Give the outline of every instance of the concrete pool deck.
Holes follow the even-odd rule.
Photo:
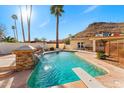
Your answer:
[[[27,88],[27,84],[26,84],[30,74],[32,70],[24,70],[26,71],[17,72],[13,74],[12,74],[9,76],[4,78],[0,78],[0,88]]]
[[[0,78],[3,77],[5,77],[6,75],[6,77],[13,73],[15,68],[16,63],[15,62],[15,55],[14,54],[10,54],[8,55],[0,55]]]
[[[80,57],[89,62],[98,66],[99,66],[108,71],[108,74],[101,76],[95,77],[95,79],[96,79],[102,84],[106,87],[111,88],[124,88],[124,69],[122,69],[113,65],[106,63],[102,60],[96,59],[95,54],[93,53],[80,52],[76,52],[75,54]],[[25,71],[17,72],[9,76],[4,78],[0,78],[0,88],[24,88],[28,87],[26,85],[27,79],[28,79],[31,72],[31,70],[27,70]],[[83,81],[81,80],[73,82],[72,82],[57,86],[53,86],[53,88],[87,88],[87,87]],[[11,61],[14,60],[14,56],[10,55],[6,55],[8,56],[1,56],[0,59],[1,61],[0,62],[6,62],[7,63],[3,65],[3,66],[7,66],[10,64],[6,64],[9,63],[13,62]],[[3,63],[0,64],[0,65],[3,64]]]
[[[11,55],[6,55],[0,56],[0,67],[4,67],[13,66],[15,65],[15,55],[13,54],[9,54]]]
[[[98,58],[94,57],[96,56],[91,53],[76,52],[75,54],[80,57],[89,62],[99,67],[99,66],[103,68],[104,70],[104,67],[106,71],[107,69],[108,74],[101,76],[96,77],[96,79],[100,82],[105,86],[109,88],[124,88],[124,69],[117,67],[113,65],[107,63],[102,60],[96,59]]]

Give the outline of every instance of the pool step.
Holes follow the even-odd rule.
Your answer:
[[[6,77],[12,74],[13,73],[15,72],[13,71],[7,71],[3,72],[0,72],[0,78]]]
[[[16,68],[16,66],[8,66],[6,67],[0,67],[0,72],[5,71],[15,70]]]
[[[7,67],[0,67],[0,78],[6,77],[12,74],[13,72],[14,74],[14,70],[17,68],[14,66],[11,66]]]
[[[90,75],[85,71],[81,68],[79,67],[75,68],[72,69],[81,80],[85,83],[88,88],[105,88],[105,86],[104,86],[98,81],[93,77]]]

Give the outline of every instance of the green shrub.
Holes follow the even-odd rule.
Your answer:
[[[52,47],[51,46],[50,51],[53,51],[54,49],[54,47]]]
[[[63,48],[64,49],[66,49],[65,45]]]
[[[66,39],[65,41],[64,39],[64,43],[68,45],[70,45],[70,39]]]
[[[4,42],[14,43],[18,41],[14,38],[9,36],[4,38]]]
[[[106,58],[105,52],[103,51],[98,51],[97,53],[97,57],[98,59],[102,59],[105,60]]]
[[[44,51],[48,51],[48,49],[44,49]]]

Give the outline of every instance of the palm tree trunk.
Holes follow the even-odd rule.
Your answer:
[[[28,43],[30,41],[29,39],[30,35],[29,37],[30,34],[29,29],[28,17],[28,6],[26,4],[26,9],[27,15],[27,19],[28,31]]]
[[[21,18],[21,26],[22,30],[23,42],[25,42],[25,36],[23,23],[22,13],[21,6],[20,7],[20,12],[21,16],[20,14]]]
[[[57,13],[56,22],[56,48],[59,48],[59,15]]]
[[[28,17],[28,8],[26,4],[27,15],[27,19],[28,27],[28,42],[30,42],[30,23],[32,11],[32,4],[30,7],[30,15]]]
[[[31,21],[32,9],[32,5],[30,5],[30,12],[29,23],[29,43],[31,38],[30,31],[30,27]]]
[[[16,39],[16,36],[15,29],[13,29],[14,38]]]
[[[18,34],[17,30],[16,19],[15,21],[15,25],[16,29],[15,27],[16,33],[16,38],[18,42]]]

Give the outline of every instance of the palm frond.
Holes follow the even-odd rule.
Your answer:
[[[64,5],[52,5],[50,8],[51,14],[55,15],[56,17],[57,15],[62,16],[63,11],[64,13],[63,6]]]

